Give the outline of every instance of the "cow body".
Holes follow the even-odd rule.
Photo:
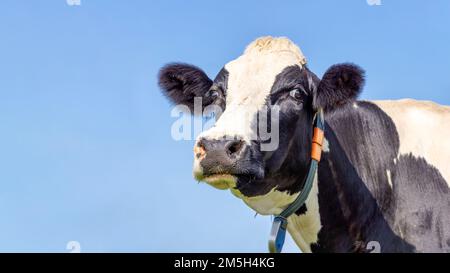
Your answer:
[[[328,251],[333,252],[366,251],[366,244],[372,241],[379,242],[382,252],[450,252],[450,195],[446,178],[449,168],[438,168],[450,160],[450,151],[445,140],[449,133],[450,108],[431,103],[408,100],[397,101],[357,102],[342,109],[339,114],[326,117],[326,130],[327,148],[318,169],[318,194],[310,196],[309,204],[305,206],[319,207],[313,212],[292,216],[294,225],[289,229],[295,241],[306,251]],[[302,222],[313,223],[309,229]],[[436,136],[431,132],[439,132]],[[408,133],[415,134],[413,138]]]
[[[173,64],[161,69],[160,85],[165,93],[173,102],[193,107],[194,97],[201,97],[203,106],[218,106],[222,111],[214,127],[199,135],[194,150],[194,177],[221,189],[228,189],[259,214],[276,215],[293,202],[301,191],[310,161],[312,126],[315,111],[322,108],[325,113],[325,137],[322,156],[311,191],[304,205],[289,218],[288,230],[303,252],[367,252],[375,242],[381,252],[450,252],[450,195],[449,191],[450,171],[450,108],[432,103],[411,100],[389,101],[356,101],[364,82],[364,72],[354,64],[333,65],[320,79],[311,72],[300,49],[286,38],[262,37],[249,45],[242,56],[226,64],[214,80],[210,80],[203,71],[191,65]],[[260,125],[267,122],[273,134],[269,140],[261,134]],[[276,115],[276,119],[260,120],[261,112]]]

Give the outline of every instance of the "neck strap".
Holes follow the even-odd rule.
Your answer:
[[[273,222],[269,240],[269,251],[272,253],[277,253],[281,252],[284,243],[286,230],[288,223],[287,218],[301,208],[307,199],[312,188],[317,171],[318,164],[320,160],[322,149],[322,145],[324,137],[324,121],[323,110],[319,109],[316,113],[314,119],[313,133],[311,155],[311,159],[308,173],[304,180],[303,187],[300,193],[294,201],[278,215],[275,216]]]

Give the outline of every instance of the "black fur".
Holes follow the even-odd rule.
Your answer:
[[[208,98],[208,94],[205,95],[205,99],[212,104],[219,106],[222,110],[222,112],[225,111],[226,105],[225,99],[228,86],[228,82],[229,72],[224,68],[222,68],[216,76],[210,89],[215,91],[218,92],[218,96],[212,101]]]
[[[319,79],[305,67],[301,67],[294,65],[286,68],[276,76],[274,83],[272,87],[270,96],[267,100],[267,105],[272,105],[277,104],[280,108],[279,148],[269,155],[264,156],[265,161],[251,161],[255,165],[263,165],[265,170],[265,175],[264,179],[254,180],[249,183],[248,180],[238,180],[237,188],[246,196],[255,196],[267,194],[275,187],[281,191],[285,191],[291,194],[300,192],[304,175],[307,171],[309,162],[309,155],[311,144],[309,141],[292,141],[298,139],[300,140],[311,139],[312,135],[312,129],[313,113],[311,107],[311,95],[314,91],[309,86],[307,77],[311,77],[315,84],[318,84]],[[296,101],[290,97],[290,91],[299,88],[306,91],[302,100]],[[258,149],[259,142],[255,141],[253,145]],[[304,213],[301,209],[298,213]]]
[[[212,103],[203,97],[208,91],[212,85],[213,81],[202,70],[195,66],[189,64],[177,63],[173,63],[165,66],[161,69],[158,76],[159,80],[159,86],[163,91],[164,95],[168,97],[170,101],[176,104],[183,104],[188,106],[193,112],[194,102],[194,97],[200,97],[204,98],[202,102],[203,106]]]
[[[294,213],[299,216],[305,214],[307,212],[307,208],[306,204],[304,204]]]
[[[375,105],[369,102],[357,101],[358,107],[354,108],[350,105],[345,105],[331,115],[326,115],[326,125],[325,132],[329,145],[329,152],[323,154],[318,170],[319,206],[322,227],[320,231],[318,243],[311,246],[312,252],[366,252],[366,244],[372,240],[380,244],[381,252],[436,252],[449,251],[450,247],[446,242],[450,237],[450,215],[443,212],[450,210],[450,195],[448,186],[438,170],[421,158],[414,157],[410,154],[398,156],[400,141],[396,126],[388,115]]]
[[[326,71],[321,80],[317,89],[314,99],[314,106],[317,110],[320,106],[325,111],[331,111],[342,105],[355,100],[358,96],[364,84],[364,71],[359,67],[353,64],[347,63],[342,64],[337,64],[332,66]]]

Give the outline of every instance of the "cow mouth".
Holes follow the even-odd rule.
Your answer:
[[[256,175],[245,174],[241,174],[219,173],[209,174],[208,175],[202,174],[203,175],[195,174],[194,176],[198,181],[205,182],[210,185],[218,189],[224,190],[229,189],[238,189],[243,188],[250,184],[250,183],[256,179]]]
[[[224,190],[227,189],[234,188],[236,185],[237,181],[237,177],[231,174],[212,174],[208,175],[205,175],[200,179],[197,180],[205,182],[208,184],[218,189]]]

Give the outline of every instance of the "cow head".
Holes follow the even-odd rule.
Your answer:
[[[359,93],[363,82],[363,71],[355,65],[349,64],[334,65],[328,69],[321,80],[307,68],[305,58],[299,48],[286,38],[263,37],[252,42],[240,57],[226,64],[213,81],[198,67],[185,64],[170,64],[162,68],[159,75],[159,84],[165,95],[176,104],[185,104],[193,110],[195,98],[201,98],[202,107],[217,106],[221,112],[214,127],[201,133],[198,137],[194,149],[194,175],[196,179],[207,182],[218,188],[230,188],[234,194],[242,198],[257,198],[275,191],[292,195],[301,191],[301,181],[307,170],[310,155],[313,117],[317,109],[322,108],[326,114],[332,114],[340,106],[354,100]],[[269,209],[259,213],[272,213]],[[281,201],[280,206],[287,205]]]

